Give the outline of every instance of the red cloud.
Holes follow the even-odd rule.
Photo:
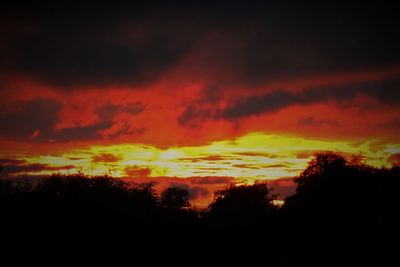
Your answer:
[[[133,178],[146,178],[150,176],[152,171],[151,170],[150,168],[145,168],[137,166],[130,166],[125,168],[125,172],[128,177]]]
[[[104,154],[94,155],[92,158],[92,162],[96,162],[94,163],[101,162],[106,162],[104,163],[111,162],[117,162],[122,159],[121,158],[121,157],[115,155],[110,153],[102,153]]]

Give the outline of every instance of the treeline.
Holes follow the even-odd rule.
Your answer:
[[[359,159],[347,160],[339,154],[322,153],[315,156],[308,166],[295,180],[297,186],[296,193],[286,199],[282,208],[273,204],[274,196],[265,182],[252,185],[231,185],[215,194],[214,200],[206,211],[196,211],[190,207],[188,191],[180,188],[167,188],[158,196],[152,183],[142,184],[129,183],[105,176],[88,178],[81,174],[68,176],[55,175],[41,179],[35,183],[0,178],[0,205],[1,249],[0,262],[10,261],[15,264],[49,263],[56,266],[64,264],[104,264],[142,266],[194,266],[198,265],[289,266],[336,266],[346,264],[363,264],[392,265],[393,260],[397,261],[398,228],[400,211],[398,202],[400,167],[378,169],[364,164]]]

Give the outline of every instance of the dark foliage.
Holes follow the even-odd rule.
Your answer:
[[[309,265],[317,266],[328,263],[333,266],[345,262],[358,265],[367,263],[385,266],[395,259],[394,248],[397,233],[398,217],[400,211],[396,195],[399,189],[400,168],[394,167],[390,169],[378,169],[365,165],[358,157],[348,161],[342,156],[332,153],[317,154],[307,167],[295,180],[297,187],[296,194],[287,198],[281,213],[292,237],[292,245],[297,248],[295,254]]]
[[[180,188],[167,188],[158,196],[152,183],[146,184],[129,183],[109,177],[87,177],[81,174],[68,176],[56,175],[41,179],[35,183],[13,179],[0,179],[0,198],[1,262],[12,261],[13,265],[23,264],[46,263],[54,265],[67,264],[99,264],[145,266],[172,265],[177,266],[212,265],[273,266],[333,266],[352,264],[357,266],[368,263],[382,266],[395,265],[398,237],[399,213],[398,196],[400,167],[378,169],[365,165],[359,157],[347,161],[343,156],[332,153],[323,153],[317,155],[295,180],[297,187],[296,193],[285,200],[285,205],[279,209],[273,205],[274,196],[265,182],[252,185],[231,185],[225,189],[217,192],[207,211],[201,212],[190,209],[188,191]]]
[[[178,209],[176,210],[188,208],[191,206],[189,200],[189,193],[187,190],[180,188],[175,187],[171,187],[166,189],[161,193],[161,199],[160,197],[161,205],[167,208],[174,209]]]
[[[270,193],[266,183],[256,183],[253,185],[242,185],[238,186],[234,184],[230,185],[228,188],[216,192],[214,201],[210,205],[208,214],[210,219],[216,219],[219,221],[228,221],[231,223],[251,223],[249,222],[257,223],[276,209],[272,202],[274,198]]]

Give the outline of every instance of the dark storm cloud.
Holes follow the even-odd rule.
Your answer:
[[[174,28],[175,22],[170,20],[169,16],[174,14],[155,14],[151,7],[143,4],[126,4],[122,5],[117,3],[105,5],[100,3],[93,5],[62,5],[48,4],[19,6],[2,11],[16,23],[31,25],[30,30],[16,28],[17,33],[8,34],[12,37],[3,39],[14,45],[9,45],[7,53],[15,56],[3,58],[0,65],[4,70],[32,74],[41,81],[69,88],[74,86],[91,85],[128,84],[142,84],[156,80],[162,73],[177,62],[187,51],[196,36],[195,34],[187,35],[183,34],[191,25],[182,26],[182,30]]]
[[[20,50],[18,66],[21,70],[37,75],[42,81],[65,87],[71,87],[77,85],[144,84],[158,79],[161,74],[171,66],[176,63],[185,48],[173,47],[168,40],[163,40],[164,37],[141,44],[129,43],[114,43],[103,36],[84,37],[85,33],[46,33],[41,36],[36,36],[25,41]],[[44,36],[51,35],[50,41]]]
[[[331,4],[324,2],[309,4],[300,2],[296,5],[278,6],[270,21],[262,18],[260,30],[256,30],[256,38],[243,52],[242,59],[244,76],[251,81],[269,80],[278,76],[285,78],[289,76],[296,76],[306,74],[320,73],[369,68],[375,68],[399,63],[400,53],[396,47],[400,44],[399,21],[398,17],[388,4],[351,4],[347,5],[337,4]]]
[[[116,106],[112,104],[107,104],[98,108],[96,111],[99,117],[99,122],[89,126],[75,127],[58,130],[53,129],[59,121],[58,115],[61,109],[61,105],[56,101],[48,99],[36,99],[31,101],[19,102],[7,104],[0,107],[0,136],[11,139],[22,139],[40,142],[46,141],[57,142],[64,142],[78,140],[100,139],[99,130],[107,129],[112,126],[114,116],[122,112],[126,112],[134,115],[144,111],[144,106],[137,102],[127,105]],[[115,133],[113,137],[117,137],[118,133]],[[130,131],[128,128],[126,131]]]
[[[400,104],[400,78],[397,77],[392,79],[364,82],[353,83],[342,85],[310,87],[300,92],[290,92],[283,89],[277,90],[263,94],[240,99],[228,105],[222,109],[217,109],[209,106],[203,107],[200,105],[195,106],[189,105],[178,119],[178,122],[182,125],[192,125],[198,121],[223,119],[230,120],[234,120],[251,116],[258,116],[264,114],[273,113],[293,105],[309,105],[329,101],[333,101],[337,104],[345,108],[354,97],[359,94],[364,94],[376,98],[382,105],[397,106]],[[300,123],[304,125],[312,125],[317,126],[321,124],[325,124],[336,125],[336,123],[329,121],[318,121],[308,118]],[[360,108],[372,108],[368,106],[360,106]]]
[[[0,166],[13,165],[17,165],[25,163],[27,161],[23,160],[10,158],[0,158]]]
[[[304,75],[329,73],[341,71],[352,71],[360,69],[372,69],[396,65],[400,63],[400,53],[397,48],[400,44],[400,34],[397,29],[400,24],[396,12],[388,5],[349,4],[345,6],[341,4],[334,5],[325,2],[309,4],[301,2],[297,4],[271,4],[253,7],[250,3],[243,16],[237,19],[240,23],[234,24],[229,20],[232,25],[230,29],[222,27],[206,51],[205,63],[199,62],[204,68],[218,66],[223,69],[218,77],[218,82],[224,84],[261,85],[273,80],[300,77]],[[226,76],[224,72],[231,73]]]
[[[55,101],[46,99],[37,99],[31,101],[14,103],[1,106],[0,111],[0,136],[21,139],[28,139],[35,130],[40,130],[42,136],[48,136],[52,133],[52,128],[58,121],[57,113],[61,107],[59,103]]]
[[[266,95],[256,96],[250,97],[239,101],[233,104],[218,112],[215,116],[215,118],[231,119],[235,119],[248,116],[255,115],[259,115],[265,113],[270,113],[275,112],[285,107],[292,105],[300,100],[298,96],[292,93],[284,91],[275,91],[275,92],[264,94]],[[302,100],[309,102],[308,98],[307,100]]]
[[[378,128],[379,127],[390,129],[399,129],[400,127],[400,116],[397,116],[393,118],[390,121],[383,123],[378,124]]]
[[[396,77],[388,79],[384,79],[375,81],[352,83],[344,85],[339,85],[333,86],[329,85],[325,86],[313,87],[306,91],[306,97],[316,99],[326,97],[331,97],[335,99],[341,100],[345,100],[354,97],[356,94],[361,93],[372,96],[384,104],[391,105],[396,105],[400,104],[400,76],[396,76]]]
[[[324,2],[288,4],[283,1],[254,1],[235,3],[231,1],[202,1],[194,4],[175,1],[159,2],[126,3],[114,1],[95,5],[79,4],[40,3],[22,5],[12,4],[5,5],[0,12],[2,25],[2,36],[0,69],[7,72],[28,73],[43,81],[65,87],[71,87],[92,84],[100,85],[115,84],[140,84],[154,82],[167,70],[175,65],[189,52],[195,49],[204,36],[214,35],[205,51],[200,51],[204,56],[196,63],[206,73],[210,67],[219,66],[219,83],[259,84],[281,77],[285,78],[299,75],[391,66],[400,63],[400,37],[397,9],[388,4],[380,3],[362,3],[333,4]],[[232,74],[226,76],[224,72]]]
[[[200,105],[197,103],[195,104],[190,104],[186,107],[184,111],[178,118],[178,122],[180,125],[184,125],[190,127],[195,128],[199,126],[198,122],[209,118],[213,118],[216,110],[214,109],[208,108],[204,108]]]
[[[46,164],[36,163],[27,163],[26,161],[22,160],[3,158],[4,159],[0,159],[0,173],[4,175],[12,175],[24,173],[29,172],[52,171],[67,170],[72,169],[75,167],[73,165],[59,166],[50,166]]]
[[[81,140],[91,140],[100,138],[99,131],[104,130],[110,128],[113,124],[113,118],[120,113],[125,112],[134,115],[141,113],[145,108],[142,104],[138,102],[133,103],[124,105],[115,105],[110,103],[100,107],[96,109],[96,113],[100,120],[96,123],[91,125],[79,127],[66,128],[56,132],[56,141]],[[126,134],[134,134],[132,133],[142,134],[145,130],[144,128],[140,128],[130,129],[127,122],[124,120],[124,127],[117,131],[112,134],[108,135],[108,138],[116,138],[121,135]]]
[[[374,97],[383,104],[392,105],[396,105],[400,104],[400,78],[397,78],[388,80],[368,82],[364,82],[353,84],[333,86],[327,86],[313,87],[305,90],[299,93],[295,93],[279,90],[259,96],[254,96],[244,99],[232,104],[215,115],[216,118],[220,117],[226,119],[235,119],[255,115],[260,115],[266,113],[272,113],[280,110],[292,105],[307,105],[332,100],[344,105],[346,104],[346,101],[352,100],[356,95],[361,93]]]

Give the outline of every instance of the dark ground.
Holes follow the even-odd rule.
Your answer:
[[[92,266],[97,264],[133,266],[228,266],[232,265],[249,266],[334,266],[371,264],[377,266],[398,266],[398,244],[399,206],[397,202],[400,171],[397,166],[390,169],[377,169],[358,163],[348,162],[338,155],[326,153],[317,156],[296,180],[297,188],[296,194],[287,198],[284,206],[279,209],[272,205],[272,197],[266,184],[257,184],[249,186],[232,186],[217,193],[207,212],[200,213],[187,207],[187,195],[184,190],[171,190],[168,194],[156,195],[151,185],[132,185],[107,177],[87,178],[80,175],[45,178],[37,185],[33,186],[28,183],[16,183],[6,179],[0,180],[0,221],[1,241],[0,261],[6,266],[41,264]]]

